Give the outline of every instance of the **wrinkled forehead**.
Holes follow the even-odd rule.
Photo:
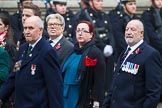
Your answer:
[[[138,26],[138,23],[136,22],[129,22],[126,27],[127,28],[136,28],[137,30]]]
[[[85,23],[79,23],[77,27],[78,28],[82,28],[89,29],[89,26]]]

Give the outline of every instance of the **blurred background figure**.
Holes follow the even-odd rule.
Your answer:
[[[125,42],[124,36],[125,28],[128,22],[133,19],[139,19],[139,18],[136,14],[136,0],[120,0],[120,2],[118,2],[118,4],[115,10],[112,10],[109,15],[113,26],[113,31],[114,37],[116,44],[116,48],[115,46],[116,52],[116,60],[117,60],[122,51],[127,47],[126,40]]]
[[[7,80],[9,73],[10,67],[9,63],[10,64],[9,56],[8,52],[1,47],[0,48],[0,89],[3,88],[3,83]]]
[[[11,26],[13,30],[14,33],[21,32],[19,31],[23,31],[23,27],[21,17],[22,19],[22,15],[23,5],[25,3],[29,3],[33,1],[31,0],[17,0],[18,2],[17,3],[17,7],[18,11],[12,15],[11,16]]]
[[[116,5],[115,9],[109,11],[111,12],[107,13],[109,14],[111,22],[113,23],[111,24],[113,24],[115,25],[111,25],[114,27],[116,25],[114,24],[115,22],[115,18],[118,17],[122,17],[124,12],[123,5],[121,1],[122,0],[117,0],[117,7]]]
[[[8,77],[9,73],[9,69],[10,71],[13,67],[14,63],[16,59],[16,54],[17,50],[16,49],[16,45],[14,44],[13,37],[10,24],[9,19],[9,18],[6,14],[2,13],[0,13],[0,88],[3,88],[2,84],[3,84]],[[12,107],[13,99],[11,96],[9,100],[5,100],[4,104],[3,105],[4,108],[8,108]]]
[[[85,11],[82,10],[85,9],[89,7],[89,0],[78,0],[79,7],[80,9],[75,15],[75,20],[77,23],[75,24],[78,24],[80,15],[85,13],[80,13]]]
[[[33,16],[39,16],[41,19],[41,11],[39,7],[31,2],[29,3],[25,3],[23,4],[22,17],[21,18],[23,26],[24,25],[25,20],[30,17]],[[23,31],[18,32],[14,33],[14,40],[17,45],[17,49],[19,49],[19,46],[24,43],[26,42]],[[48,34],[46,30],[43,30],[43,35],[47,40],[49,38]]]
[[[104,96],[104,87],[105,79],[104,81],[105,70],[106,70],[104,57],[101,51],[95,45],[95,43],[93,39],[94,37],[94,30],[93,25],[91,22],[87,21],[82,21],[77,25],[76,32],[76,36],[77,42],[74,47],[74,50],[69,56],[64,63],[62,70],[62,72],[64,80],[64,94],[63,92],[64,98],[64,108],[99,108],[102,103]]]
[[[144,24],[145,28],[145,31],[147,32],[145,32],[148,37],[149,41],[148,43],[156,49],[161,53],[161,57],[162,55],[162,0],[150,0],[151,4],[151,7],[147,9],[149,10],[144,11],[142,15],[142,20]]]
[[[9,73],[10,67],[9,63],[10,64],[9,56],[8,52],[1,47],[0,48],[0,89],[4,88],[3,87],[3,83],[7,80]]]
[[[10,69],[12,69],[16,59],[16,52],[17,54],[16,46],[13,39],[13,34],[10,23],[9,19],[7,15],[1,13],[0,16],[0,46],[4,48],[8,53],[10,58]]]
[[[6,15],[10,18],[10,13],[9,12],[4,10],[0,8],[0,13],[2,13]]]
[[[66,25],[65,26],[64,33],[63,33],[66,38],[72,42],[73,42],[73,38],[75,38],[75,31],[74,31],[75,29],[73,28],[75,23],[76,22],[72,19],[74,19],[74,15],[72,11],[68,9],[67,4],[67,0],[51,0],[51,8],[47,10],[45,17],[46,18],[49,14],[53,14],[58,13],[64,17]],[[47,25],[45,21],[44,27],[45,25],[45,29],[47,29]]]

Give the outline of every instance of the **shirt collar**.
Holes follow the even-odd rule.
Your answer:
[[[131,52],[132,52],[143,43],[143,40],[140,41],[136,44],[135,45],[130,47],[131,46],[127,46],[131,48]]]
[[[32,46],[32,49],[30,50],[34,50],[33,49],[40,40],[41,40],[42,36],[34,43],[32,44],[29,43],[29,46]]]
[[[63,36],[63,34],[61,34],[61,35],[54,39],[53,40],[51,39],[52,38],[48,39],[53,41],[52,45],[53,44],[52,46],[55,46],[58,42]]]
[[[130,47],[130,46],[127,46],[127,50],[128,48],[128,47],[132,48],[131,49],[125,58],[122,64],[123,66],[123,64],[126,60],[130,54],[132,54],[133,51],[140,46],[143,42],[143,40],[140,41],[136,44],[135,45]]]

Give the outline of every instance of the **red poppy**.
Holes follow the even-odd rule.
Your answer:
[[[58,43],[55,47],[56,49],[60,49],[61,47],[60,43]]]
[[[97,62],[97,59],[94,59],[87,57],[85,59],[85,66],[96,66]]]
[[[134,52],[137,54],[141,53],[140,52],[140,48],[139,48]]]

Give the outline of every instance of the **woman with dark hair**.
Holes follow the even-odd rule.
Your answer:
[[[0,47],[1,47],[5,50],[7,54],[5,55],[6,59],[7,59],[9,60],[8,64],[8,68],[7,72],[8,74],[9,70],[13,68],[16,57],[17,49],[16,51],[16,46],[13,40],[13,36],[10,24],[9,17],[2,13],[0,15]],[[7,99],[6,101],[3,105],[4,108],[11,108],[13,105],[13,97],[11,96],[8,101]],[[8,76],[7,74],[6,78],[6,80]],[[2,66],[5,67],[5,66],[6,65]],[[2,56],[1,59],[2,61]]]
[[[0,46],[4,48],[9,54],[10,58],[10,68],[11,70],[15,61],[16,53],[17,52],[15,42],[14,44],[13,37],[12,30],[11,30],[9,18],[4,14],[0,14]]]
[[[87,21],[82,21],[77,25],[76,32],[76,38],[77,42],[74,47],[73,51],[65,61],[62,70],[62,72],[64,80],[64,108],[89,108],[93,107],[98,108],[102,101],[104,96],[104,82],[105,66],[105,62],[104,57],[101,51],[96,47],[94,42],[93,40],[94,30],[93,25],[91,22]]]

